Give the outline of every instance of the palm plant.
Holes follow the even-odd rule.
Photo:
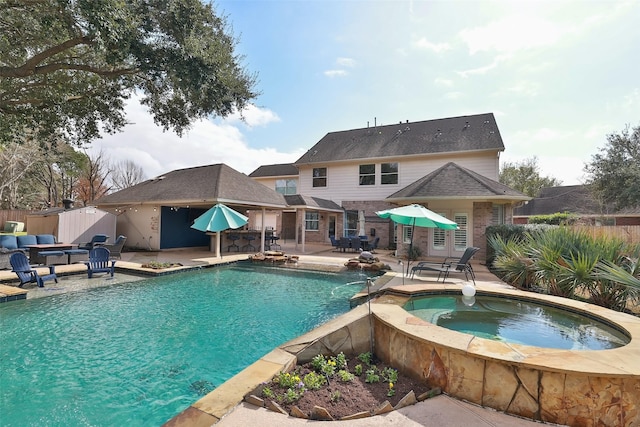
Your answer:
[[[513,237],[506,239],[496,233],[488,238],[489,242],[495,253],[495,257],[493,263],[493,267],[505,282],[522,289],[523,288],[530,289],[535,283],[535,278],[531,267],[533,262],[526,251],[526,243]]]

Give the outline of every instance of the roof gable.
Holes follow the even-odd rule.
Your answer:
[[[380,126],[328,133],[299,159],[294,164],[322,163],[348,160],[405,156],[483,150],[504,151],[504,145],[493,114],[483,114]]]
[[[204,205],[222,201],[226,203],[251,204],[274,206],[286,206],[283,195],[274,191],[255,181],[244,174],[224,164],[209,165],[175,170],[106,196],[95,202],[100,205],[110,204],[161,203],[165,201],[195,205],[199,203]]]
[[[254,178],[265,177],[288,176],[297,176],[299,172],[297,167],[291,163],[283,164],[264,165],[260,166],[255,170],[248,175],[249,177]]]
[[[451,162],[441,167],[388,197],[387,200],[411,199],[412,200],[446,198],[478,198],[520,200],[529,200],[529,197],[505,185]]]

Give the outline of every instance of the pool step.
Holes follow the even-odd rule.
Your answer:
[[[17,286],[0,285],[0,303],[22,299],[26,299],[27,294],[28,290],[16,287]]]

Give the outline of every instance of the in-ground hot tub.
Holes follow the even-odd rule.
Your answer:
[[[433,293],[460,292],[460,286],[445,286],[436,290],[425,287],[411,287],[412,293],[398,287],[372,304],[376,354],[387,362],[442,388],[449,395],[501,411],[541,421],[578,426],[625,426],[640,425],[640,318],[581,302],[557,297],[506,290],[496,291],[479,287],[478,294],[494,295],[530,300],[599,318],[631,338],[627,345],[607,350],[570,350],[543,348],[486,339],[440,327],[414,316],[402,307],[414,293]]]

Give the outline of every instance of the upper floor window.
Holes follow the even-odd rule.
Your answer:
[[[375,164],[368,164],[364,165],[359,165],[359,185],[375,185]]]
[[[292,195],[297,193],[297,179],[278,179],[275,184],[275,188],[276,192],[286,195]]]
[[[327,170],[326,166],[321,168],[313,168],[313,177],[312,186],[315,187],[326,187],[327,185]]]
[[[398,184],[398,163],[381,163],[381,184]]]
[[[305,226],[306,230],[319,230],[319,213],[317,212],[306,212],[305,215]]]

